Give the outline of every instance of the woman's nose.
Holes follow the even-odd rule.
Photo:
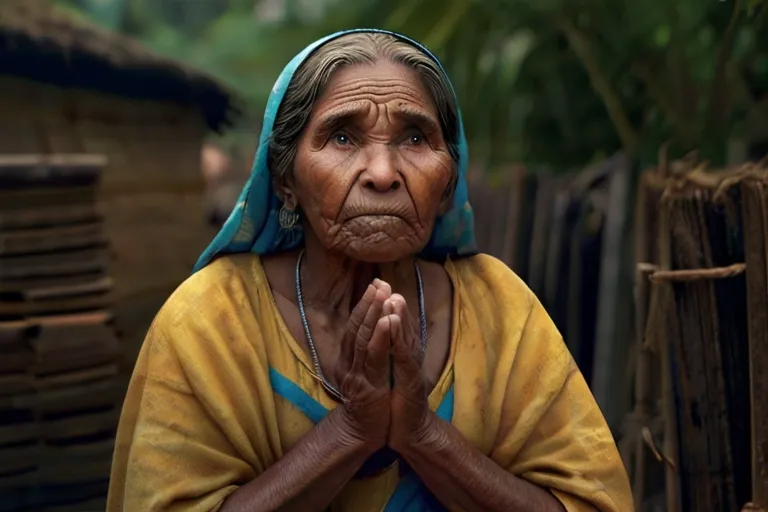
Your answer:
[[[373,147],[368,148],[368,158],[366,167],[360,178],[363,187],[372,191],[383,193],[399,189],[403,184],[402,177],[397,167],[394,156],[390,148],[386,145],[377,145]]]

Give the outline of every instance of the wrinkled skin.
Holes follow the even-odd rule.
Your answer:
[[[317,102],[298,147],[294,185],[286,194],[300,206],[312,230],[326,249],[358,261],[377,263],[393,262],[416,253],[428,242],[437,214],[446,207],[445,192],[453,178],[454,166],[441,131],[435,106],[415,71],[387,62],[382,62],[369,66],[358,66],[340,70],[331,79],[324,94]]]
[[[443,265],[419,261],[424,284],[428,339],[426,354],[421,353],[414,257],[429,239],[436,216],[447,207],[454,170],[432,100],[413,71],[383,62],[338,70],[315,105],[310,120],[300,140],[293,177],[279,188],[286,206],[303,211],[306,252],[301,271],[307,316],[324,374],[346,398],[267,471],[229,497],[221,510],[308,510],[326,510],[341,489],[373,455],[400,455],[447,508],[473,511],[506,510],[537,511],[561,511],[565,510],[549,493],[511,475],[482,454],[453,427],[428,410],[427,397],[445,367],[450,345],[452,310],[452,285]],[[269,256],[262,260],[278,307],[293,337],[309,351],[297,305],[293,278],[298,252]]]
[[[376,279],[366,290],[363,297],[351,313],[348,323],[348,330],[341,343],[341,357],[335,371],[335,378],[343,395],[348,402],[347,406],[340,408],[343,412],[344,425],[356,439],[369,440],[375,446],[382,446],[387,440],[389,431],[390,407],[390,352],[392,325],[398,318],[390,311],[384,311],[384,303],[389,304],[391,290],[388,284]]]
[[[427,415],[427,394],[437,382],[447,359],[450,334],[451,283],[442,266],[420,261],[425,290],[429,340],[426,357],[421,353],[418,332],[418,305],[412,257],[427,244],[437,216],[447,208],[455,167],[442,133],[435,104],[415,71],[393,63],[381,62],[371,65],[343,68],[334,74],[316,103],[298,144],[294,175],[279,188],[287,206],[301,210],[306,232],[306,254],[302,275],[307,313],[325,376],[341,390],[351,382],[369,382],[361,369],[371,365],[370,361],[354,364],[353,353],[364,359],[367,344],[377,345],[382,337],[388,338],[388,352],[393,358],[393,380],[386,383],[390,411],[381,411],[380,386],[365,385],[349,399],[349,429],[357,436],[370,436],[378,447],[396,444],[388,423],[398,423],[397,439],[418,431]],[[265,264],[279,307],[296,339],[306,343],[294,298],[292,272],[297,256],[293,253],[266,259]],[[352,310],[366,301],[362,294],[372,283],[381,290],[376,303],[364,306],[376,310],[383,321],[370,331],[350,324]],[[363,417],[366,413],[384,426],[385,434],[383,442],[377,428]],[[349,349],[349,332],[364,332],[357,337],[358,351]]]

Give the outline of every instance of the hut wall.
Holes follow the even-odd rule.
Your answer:
[[[200,170],[200,151],[206,127],[196,110],[177,105],[128,99],[87,91],[67,90],[6,76],[0,78],[0,154],[103,153],[109,160],[102,176],[101,200],[112,248],[118,327],[130,343],[142,339],[152,318],[172,290],[188,276],[194,261],[215,233],[206,224],[203,202],[204,186]]]
[[[52,124],[66,125],[65,111],[62,107],[51,109],[47,107],[52,103],[61,105],[65,97],[64,93],[59,89],[26,81],[4,76],[0,76],[0,141],[0,154],[25,154],[50,153],[51,149],[45,125]],[[68,130],[60,130],[59,136],[66,135]],[[60,118],[54,121],[55,116]]]

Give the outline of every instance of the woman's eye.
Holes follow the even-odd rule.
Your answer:
[[[342,145],[343,146],[349,144],[350,141],[348,136],[342,133],[334,135],[333,139],[338,145]]]
[[[419,131],[421,130],[411,129],[407,135],[405,141],[409,145],[414,146],[418,146],[424,143],[425,139],[424,135]]]

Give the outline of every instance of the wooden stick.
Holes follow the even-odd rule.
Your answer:
[[[645,182],[641,179],[639,184],[636,208],[635,233],[635,259],[636,263],[635,280],[635,339],[637,350],[637,358],[635,368],[635,404],[633,413],[633,421],[638,422],[637,426],[646,427],[650,419],[650,403],[651,399],[650,374],[652,355],[645,341],[645,335],[648,319],[649,296],[648,275],[656,270],[655,266],[642,263],[652,257],[647,234],[649,221],[645,211],[649,194]],[[646,465],[646,447],[639,430],[634,441],[633,495],[635,502],[635,509],[640,510],[645,497]]]
[[[659,270],[652,273],[649,276],[650,281],[656,283],[667,281],[680,282],[686,282],[702,280],[721,279],[732,277],[744,273],[746,269],[746,264],[742,263],[738,263],[723,267],[696,269],[672,270]]]
[[[677,420],[673,392],[670,345],[670,339],[663,339],[661,345],[662,379],[662,387],[664,426],[664,435],[663,450],[667,458],[677,465],[678,450],[677,435]],[[662,270],[671,270],[671,233],[669,223],[669,204],[662,203],[659,218],[659,263]],[[678,477],[675,470],[668,464],[665,468],[666,508],[667,512],[676,512],[680,509],[679,504],[679,490]],[[669,332],[668,328],[665,332]]]
[[[752,444],[752,500],[753,510],[768,510],[768,434],[768,405],[768,376],[765,372],[768,367],[768,303],[768,224],[768,201],[765,184],[756,180],[751,182],[744,182],[741,187],[744,228],[745,257],[750,266],[747,271],[748,321],[750,364]]]

